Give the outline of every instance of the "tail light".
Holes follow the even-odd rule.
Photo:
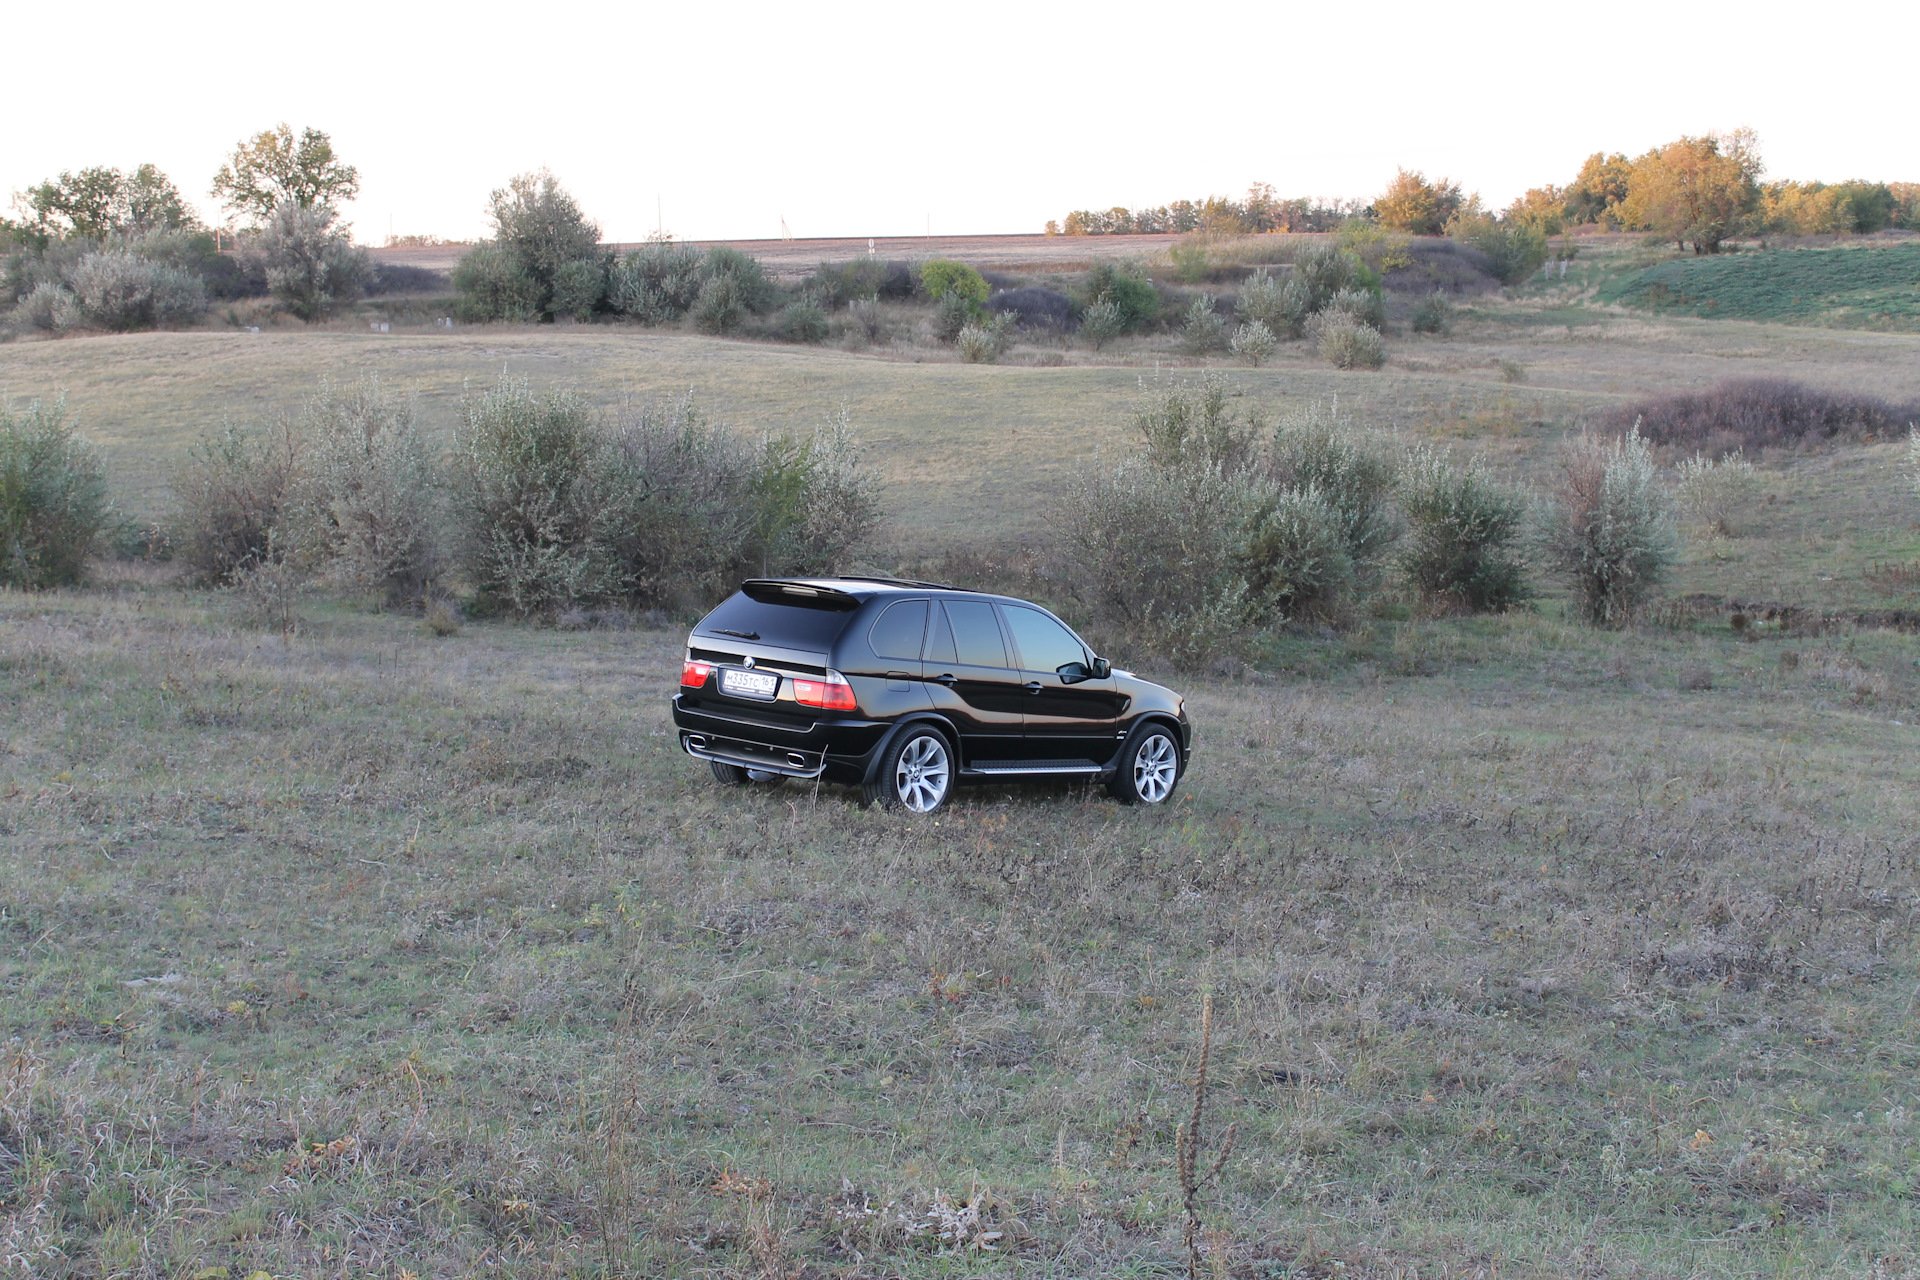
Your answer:
[[[683,670],[679,683],[684,687],[696,688],[703,687],[707,682],[713,666],[709,663],[688,659],[683,662]]]
[[[804,706],[831,711],[851,711],[856,709],[856,701],[850,685],[839,672],[828,670],[824,680],[794,678],[792,682],[795,701]]]

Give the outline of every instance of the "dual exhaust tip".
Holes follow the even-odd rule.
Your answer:
[[[810,767],[810,762],[801,754],[797,752],[787,752],[784,759],[788,765],[797,769],[806,769]],[[704,735],[698,734],[689,734],[686,739],[687,745],[697,751],[705,751],[710,749],[708,741]]]

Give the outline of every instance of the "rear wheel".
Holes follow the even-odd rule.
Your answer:
[[[1129,737],[1108,787],[1110,794],[1124,803],[1161,804],[1170,797],[1180,778],[1180,750],[1171,732],[1163,724],[1148,722]]]
[[[889,809],[899,808],[918,813],[932,813],[944,806],[951,795],[954,776],[953,751],[946,738],[932,727],[907,730],[886,752],[874,781],[862,789],[867,803],[877,801]]]

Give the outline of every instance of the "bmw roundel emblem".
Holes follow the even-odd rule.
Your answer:
[[[745,657],[743,663],[744,667],[751,669],[755,667],[755,659],[750,655]]]

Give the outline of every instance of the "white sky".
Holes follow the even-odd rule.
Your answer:
[[[1281,195],[1372,196],[1400,165],[1454,178],[1499,206],[1528,186],[1566,182],[1593,150],[1637,152],[1682,134],[1752,125],[1772,177],[1920,181],[1912,57],[1920,42],[1920,4],[1895,0],[1822,10],[1770,5],[1712,9],[1673,3],[1552,4],[1112,5],[650,4],[291,6],[166,6],[110,1],[85,11],[26,4],[7,18],[9,124],[0,136],[0,191],[12,193],[64,169],[154,161],[216,221],[206,184],[236,140],[281,121],[325,129],[364,183],[348,213],[364,243],[394,232],[481,236],[486,193],[517,171],[549,166],[612,240],[639,240],[654,229],[658,197],[667,231],[685,239],[778,237],[782,215],[795,236],[949,234],[1037,231],[1072,208],[1152,204],[1272,183]]]

